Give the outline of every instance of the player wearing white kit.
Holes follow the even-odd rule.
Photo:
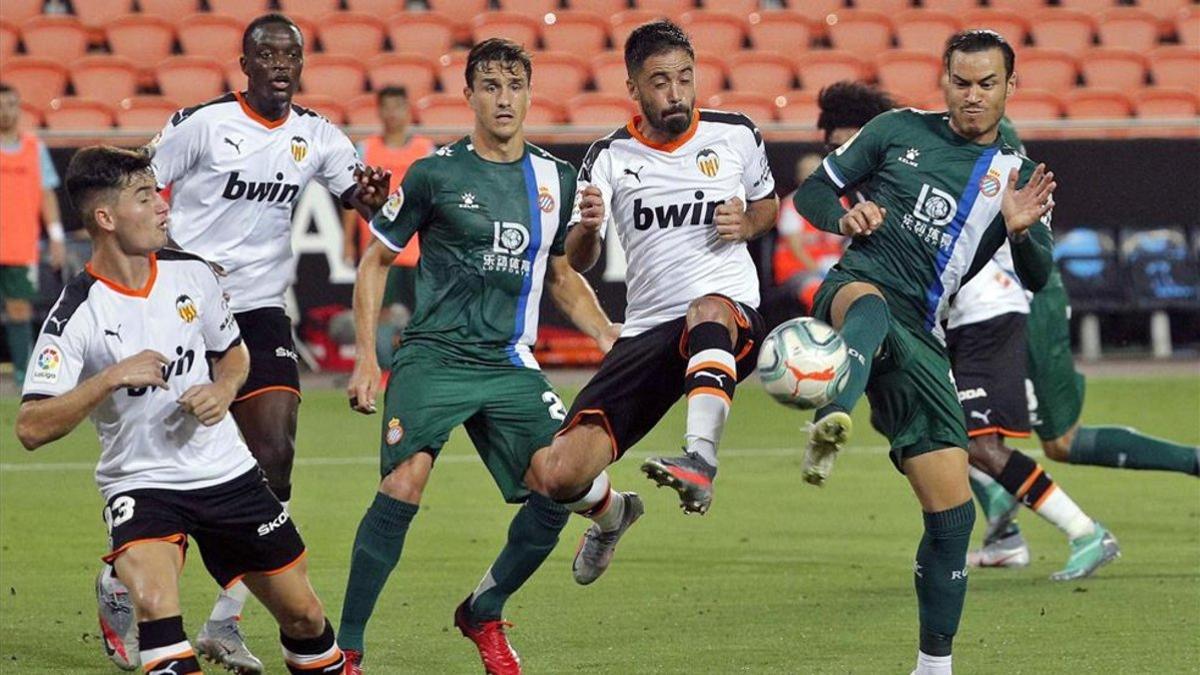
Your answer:
[[[78,151],[66,172],[66,189],[92,239],[94,252],[85,270],[69,283],[52,309],[36,346],[37,362],[28,372],[15,430],[22,444],[30,451],[64,436],[90,415],[102,445],[95,479],[106,501],[104,516],[110,535],[110,553],[105,557],[129,590],[134,608],[115,624],[102,624],[105,644],[118,652],[118,663],[130,670],[140,661],[147,672],[200,673],[200,666],[183,630],[178,588],[188,536],[196,540],[207,570],[222,587],[243,579],[279,621],[285,661],[291,673],[339,672],[345,662],[306,575],[304,544],[282,505],[267,488],[255,461],[226,413],[249,368],[249,356],[215,275],[202,257],[163,248],[167,241],[168,208],[158,192],[146,155],[101,145]]]
[[[771,228],[779,208],[761,137],[752,121],[740,114],[695,110],[694,53],[686,34],[670,21],[655,21],[632,31],[625,48],[629,92],[642,112],[625,127],[594,143],[580,171],[580,213],[567,238],[567,256],[578,271],[589,269],[599,256],[603,229],[611,214],[629,260],[626,321],[620,337],[592,380],[582,389],[553,444],[535,454],[526,483],[596,522],[586,533],[573,563],[578,583],[591,583],[607,568],[618,538],[641,513],[641,501],[613,492],[604,469],[642,438],[684,392],[688,395],[687,454],[677,459],[653,458],[643,468],[656,480],[678,490],[685,511],[705,513],[711,501],[718,445],[736,383],[751,371],[764,324],[755,309],[759,301],[757,274],[744,243]]]

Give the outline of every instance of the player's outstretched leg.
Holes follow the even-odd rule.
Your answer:
[[[808,483],[820,486],[829,477],[837,452],[848,442],[852,429],[850,413],[865,391],[870,376],[872,359],[889,331],[890,315],[886,302],[875,287],[869,284],[854,282],[841,287],[834,298],[831,318],[847,347],[850,358],[850,373],[845,387],[833,402],[817,411],[809,428],[809,440],[802,463],[802,477]]]
[[[503,620],[503,608],[505,603],[541,565],[557,544],[559,534],[568,521],[570,512],[552,500],[534,493],[519,510],[510,524],[506,546],[489,568],[475,590],[455,611],[454,622],[463,634],[475,643],[487,673],[520,673],[520,658],[507,640],[506,629],[510,624]]]
[[[608,474],[604,472],[594,480],[592,486],[575,500],[562,504],[569,510],[593,520],[593,524],[584,532],[576,551],[572,566],[573,577],[578,584],[587,585],[599,578],[611,564],[618,542],[625,533],[644,513],[644,505],[638,494],[631,492],[617,492],[612,489]]]
[[[1048,458],[1078,464],[1140,470],[1154,470],[1173,471],[1200,477],[1200,447],[1184,445],[1146,435],[1130,427],[1111,426],[1081,427],[1077,426],[1061,438],[1042,443]]]
[[[114,563],[116,573],[127,585],[138,621],[138,642],[142,667],[146,673],[161,672],[196,674],[201,673],[199,661],[185,634],[178,595],[178,580],[183,558],[179,544],[162,541],[149,541],[131,546],[120,552]]]
[[[970,484],[987,522],[983,544],[981,548],[968,554],[968,564],[977,567],[1023,567],[1028,565],[1030,560],[1029,550],[1016,521],[1015,514],[1020,507],[1019,502],[988,474],[972,466],[970,470]]]
[[[321,603],[312,588],[308,578],[306,560],[302,557],[283,572],[266,574],[254,573],[244,576],[247,586],[276,619],[280,628],[280,641],[286,667],[291,675],[342,674],[346,669],[346,658],[338,645],[332,625],[326,617]]]
[[[96,581],[99,626],[101,633],[101,646],[106,656],[120,669],[128,671],[136,670],[140,662],[138,653],[137,628],[133,606],[128,589],[116,577],[112,566],[106,564],[97,576]]]

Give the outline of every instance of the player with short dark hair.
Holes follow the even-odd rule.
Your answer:
[[[278,620],[285,662],[291,673],[339,673],[345,661],[306,574],[305,546],[285,509],[267,487],[261,471],[226,413],[249,370],[249,355],[215,274],[205,260],[192,254],[167,248],[168,205],[159,195],[149,158],[142,153],[97,145],[77,151],[66,172],[66,191],[93,239],[93,254],[85,269],[68,284],[53,307],[37,343],[37,363],[27,376],[15,429],[22,444],[30,451],[65,436],[90,415],[102,447],[95,478],[106,503],[103,513],[112,546],[106,559],[129,590],[133,608],[105,628],[119,633],[117,662],[128,670],[141,663],[146,672],[200,673],[199,661],[184,632],[178,588],[188,537],[196,541],[209,574],[223,587],[242,579]]]
[[[418,232],[422,238],[413,317],[392,357],[380,439],[381,483],[356,533],[339,632],[354,673],[361,671],[365,628],[386,581],[400,559],[405,538],[438,455],[455,427],[463,426],[507,502],[522,504],[509,526],[507,543],[475,589],[454,611],[454,625],[476,645],[488,674],[519,674],[521,661],[505,635],[504,605],[551,553],[570,514],[561,505],[531,490],[524,477],[534,451],[550,442],[567,410],[542,373],[531,351],[537,332],[540,299],[546,294],[575,325],[598,341],[606,352],[620,328],[609,322],[587,282],[566,262],[564,243],[575,197],[576,173],[571,166],[524,140],[523,122],[531,100],[529,55],[512,41],[495,38],[479,43],[470,52],[463,93],[475,116],[473,133],[414,163],[393,195],[372,197],[378,211],[370,222],[375,239],[360,265],[354,295],[358,358],[347,389],[353,409],[374,414],[381,369],[376,356],[375,336],[385,275],[394,257]]]
[[[947,114],[902,109],[877,116],[823,161],[823,168],[803,183],[794,200],[799,211],[821,229],[855,238],[815,296],[814,316],[833,325],[847,342],[852,372],[846,388],[830,405],[817,411],[803,465],[805,481],[821,485],[827,478],[837,451],[849,440],[850,412],[865,392],[871,400],[873,426],[890,439],[893,464],[907,477],[922,507],[925,529],[913,569],[921,623],[917,674],[951,673],[951,651],[966,592],[965,558],[975,514],[968,481],[967,436],[945,346],[943,326],[950,298],[981,269],[1007,239],[1012,247],[1015,271],[1029,288],[1041,288],[1051,269],[1052,238],[1044,219],[1052,207],[1053,175],[1004,144],[997,130],[1015,82],[1010,49],[998,33],[971,30],[950,39],[945,52]],[[839,200],[841,194],[863,183],[870,198],[847,209]]]

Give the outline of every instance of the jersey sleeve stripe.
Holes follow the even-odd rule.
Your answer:
[[[80,272],[67,285],[62,292],[59,300],[53,308],[43,325],[43,332],[60,337],[63,335],[68,322],[89,295],[91,287],[95,284],[96,279],[86,272]]]
[[[517,301],[513,333],[506,350],[513,365],[523,368],[527,365],[522,357],[520,346],[521,339],[526,327],[526,309],[530,302],[533,275],[532,271],[541,241],[541,214],[538,204],[537,179],[532,162],[532,156],[527,152],[522,166],[524,175],[529,213],[530,241],[524,256],[530,265],[530,274],[523,279],[521,291]]]
[[[828,156],[822,161],[822,167],[824,168],[827,175],[838,189],[844,189],[846,186],[846,182]]]
[[[373,235],[387,247],[394,252],[398,253],[402,251],[403,247],[398,245],[393,242],[380,230],[375,227],[374,222],[374,217],[368,222],[368,226]]]
[[[221,358],[231,350],[243,343],[242,335],[237,335],[231,340],[229,344],[222,349],[218,350],[206,350],[206,355],[208,359],[216,360]]]

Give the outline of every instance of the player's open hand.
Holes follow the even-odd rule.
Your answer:
[[[589,232],[598,232],[604,224],[606,217],[602,193],[600,189],[593,185],[588,185],[581,190],[579,196],[579,204],[580,216],[579,225]]]
[[[354,176],[356,187],[354,198],[367,207],[372,212],[379,210],[386,202],[388,198],[388,191],[392,172],[378,167],[363,166],[355,169]]]
[[[377,411],[376,398],[382,373],[380,367],[374,358],[361,357],[357,359],[347,387],[347,392],[351,409],[357,412],[365,414],[373,414]]]
[[[839,227],[844,236],[868,236],[883,225],[886,215],[886,209],[870,201],[865,201],[856,204],[845,213],[839,220]]]
[[[216,383],[191,386],[177,402],[184,411],[190,413],[206,426],[213,426],[224,418],[236,394],[229,387]]]
[[[152,386],[167,390],[169,386],[164,378],[163,369],[169,364],[169,360],[162,354],[153,350],[144,350],[136,354],[126,358],[109,367],[107,371],[111,389],[138,388]]]
[[[1020,189],[1016,188],[1019,177],[1017,169],[1010,170],[1008,183],[1002,196],[1001,210],[1009,234],[1018,234],[1024,232],[1053,208],[1054,204],[1052,194],[1057,185],[1053,173],[1046,171],[1045,164],[1038,164],[1028,182]]]
[[[718,236],[722,240],[732,242],[746,241],[750,238],[749,225],[745,215],[745,204],[739,197],[733,197],[718,205],[714,213],[714,220]]]

